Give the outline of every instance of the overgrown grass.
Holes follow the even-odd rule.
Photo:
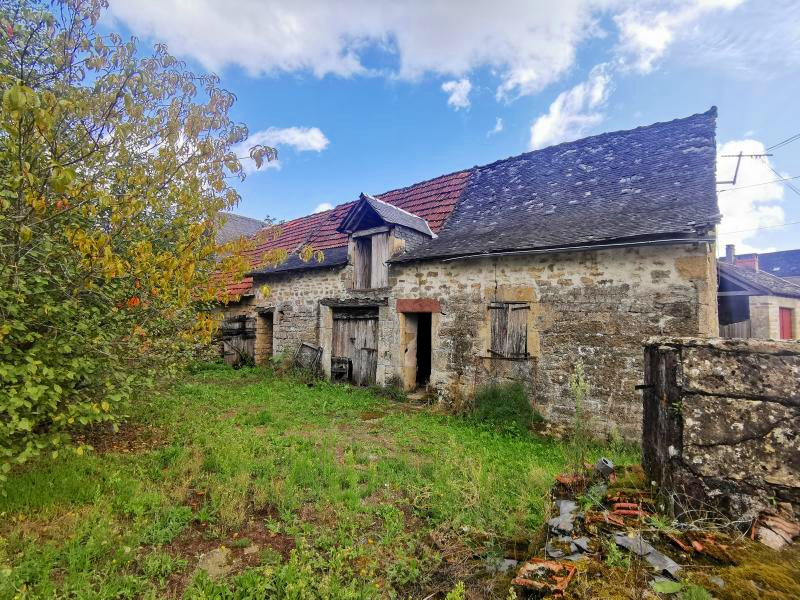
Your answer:
[[[11,475],[7,494],[0,502],[0,596],[103,598],[185,596],[189,597],[352,598],[425,596],[434,591],[447,592],[466,576],[452,557],[492,551],[510,540],[534,536],[545,515],[546,497],[554,475],[566,467],[565,448],[561,443],[533,436],[497,432],[466,419],[419,410],[346,386],[281,379],[262,369],[198,366],[170,391],[141,403],[131,421],[138,426],[157,429],[164,434],[146,451],[74,455],[56,462],[39,462]],[[196,568],[197,554],[222,545],[231,551],[235,566],[228,576],[214,582]],[[638,460],[634,451],[620,447],[610,457],[619,464]],[[242,537],[260,546],[249,556]],[[605,449],[592,446],[588,452],[595,458]]]
[[[512,383],[503,385],[493,385],[480,388],[476,393],[471,413],[471,417],[475,422],[484,424],[501,432],[526,434],[534,423],[542,419],[541,415],[533,411],[525,387],[520,383]]]

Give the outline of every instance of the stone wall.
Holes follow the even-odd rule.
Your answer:
[[[344,297],[352,279],[352,268],[345,268],[320,269],[272,275],[256,282],[253,295],[244,298],[239,302],[230,304],[221,310],[224,318],[241,314],[256,314],[259,310],[272,309],[273,317],[273,328],[272,351],[273,355],[294,353],[302,341],[315,345],[319,344],[320,303],[321,299]],[[268,342],[258,336],[258,332],[265,333],[265,329],[257,327],[256,352],[267,346]]]
[[[747,340],[680,338],[656,338],[648,341],[645,350],[644,420],[642,441],[644,466],[649,478],[657,483],[666,498],[678,513],[687,508],[712,510],[734,520],[749,520],[776,502],[786,502],[800,509],[800,343]]]
[[[520,380],[527,385],[536,408],[550,421],[568,423],[575,411],[568,379],[578,358],[584,362],[590,390],[586,408],[592,429],[600,435],[615,430],[628,439],[638,439],[641,433],[641,398],[634,386],[642,382],[641,342],[653,335],[717,335],[715,262],[712,250],[705,244],[696,244],[465,260],[392,266],[390,273],[389,325],[380,327],[386,349],[398,350],[386,358],[387,369],[402,374],[401,325],[394,309],[398,298],[433,298],[441,302],[441,312],[433,321],[434,342],[431,383],[443,400],[456,403],[472,394],[476,386],[493,381]],[[490,337],[489,304],[494,301],[529,301],[528,359],[494,359],[488,352]]]
[[[331,305],[356,301],[379,305],[379,325],[377,383],[384,383],[393,377],[410,376],[405,366],[405,319],[396,311],[397,299],[428,299],[437,301],[442,310],[432,315],[432,351],[431,388],[443,402],[456,405],[470,398],[477,386],[491,382],[522,381],[530,392],[531,401],[548,420],[569,424],[575,409],[568,379],[578,358],[584,362],[590,389],[586,407],[591,427],[598,435],[616,431],[628,439],[638,439],[641,432],[641,400],[634,386],[642,381],[641,343],[652,335],[717,335],[716,275],[713,250],[706,243],[578,252],[390,265],[388,289],[352,292],[352,267],[274,275],[256,283],[256,295],[228,308],[226,313],[255,312],[257,308],[274,308],[274,353],[294,351],[301,340],[323,346],[322,368],[329,373],[332,323]],[[498,301],[528,302],[527,358],[503,359],[490,355],[490,303]],[[257,288],[263,283],[270,285],[266,296]]]
[[[752,338],[771,339],[780,339],[779,307],[793,309],[793,335],[794,339],[800,338],[800,299],[771,296],[750,296],[749,301],[751,328],[751,334]]]

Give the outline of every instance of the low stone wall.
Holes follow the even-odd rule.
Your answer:
[[[644,468],[677,513],[687,508],[715,511],[733,520],[748,520],[777,503],[787,503],[796,512],[800,507],[800,343],[712,338],[652,338],[646,343],[643,436],[642,440]]]

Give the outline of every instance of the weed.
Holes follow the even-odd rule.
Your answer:
[[[582,510],[605,510],[604,502],[605,498],[606,486],[603,484],[595,484],[588,489],[584,494],[578,496],[577,499],[581,506]]]
[[[459,581],[456,585],[451,591],[446,594],[445,600],[465,600],[466,594],[465,585],[463,581]]]
[[[589,386],[585,376],[584,362],[579,358],[575,365],[574,371],[570,378],[570,388],[574,397],[575,411],[573,416],[572,431],[567,446],[568,459],[572,472],[579,473],[583,471],[591,441],[591,436],[585,413],[585,401],[588,395]]]
[[[188,564],[187,560],[179,558],[175,558],[164,552],[158,550],[146,555],[141,559],[140,564],[141,570],[146,577],[157,580],[162,587],[166,580],[172,573],[184,570]]]
[[[703,587],[693,584],[688,584],[681,593],[681,600],[712,600],[713,596]]]
[[[523,433],[527,432],[534,420],[534,413],[524,386],[518,382],[510,384],[486,386],[478,390],[474,399],[471,417],[476,422],[485,424],[501,432]]]
[[[192,510],[185,506],[179,506],[177,507],[168,507],[159,512],[149,526],[144,530],[143,537],[143,541],[150,544],[157,545],[170,543],[186,526],[192,519]]]
[[[630,560],[630,556],[622,551],[613,540],[608,539],[603,542],[605,554],[605,564],[610,567],[615,568],[621,568],[625,570],[629,569],[631,564]]]
[[[385,384],[381,385],[374,385],[369,387],[370,391],[378,397],[398,402],[402,402],[407,401],[407,396],[405,392],[401,378],[395,374],[388,378]]]

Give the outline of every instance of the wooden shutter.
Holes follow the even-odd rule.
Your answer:
[[[387,262],[389,258],[389,233],[379,233],[371,236],[371,253],[372,257],[371,274],[371,287],[375,288],[388,287],[388,267]]]
[[[508,309],[506,304],[496,303],[490,304],[491,324],[491,330],[490,351],[493,355],[506,356],[505,350],[508,327]]]
[[[505,357],[522,357],[527,356],[527,323],[529,306],[525,304],[503,303],[492,303],[490,307],[491,319],[491,333],[490,354]]]
[[[529,305],[524,304],[509,304],[508,329],[506,343],[506,352],[508,356],[527,356],[527,326]]]
[[[357,238],[354,243],[354,289],[366,289],[371,287],[372,244],[370,238]]]

